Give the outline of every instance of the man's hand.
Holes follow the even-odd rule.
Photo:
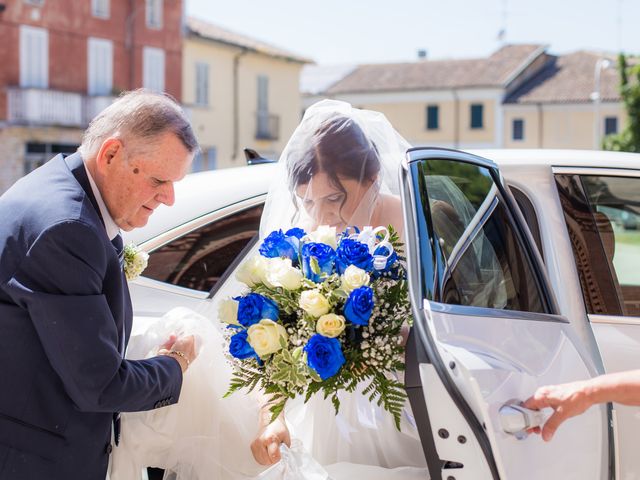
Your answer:
[[[280,461],[281,456],[280,451],[280,444],[285,443],[288,447],[291,444],[290,435],[284,419],[283,415],[279,416],[274,422],[269,423],[271,412],[265,407],[261,413],[260,427],[256,437],[250,446],[254,457],[257,462],[262,465],[272,465]]]
[[[538,427],[532,429],[532,433],[541,433],[544,441],[550,441],[558,428],[565,420],[583,413],[593,404],[588,391],[589,386],[586,381],[578,381],[578,382],[542,387],[537,390],[534,395],[524,402],[524,407],[535,410],[539,410],[547,407],[551,408],[555,411],[548,419],[542,428]]]
[[[158,355],[168,355],[177,360],[183,373],[187,370],[188,366],[197,358],[196,344],[196,340],[194,336],[190,335],[182,337],[176,337],[176,335],[171,335],[168,341],[163,344],[159,350]]]

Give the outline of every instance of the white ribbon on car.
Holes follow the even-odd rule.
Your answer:
[[[381,226],[374,228],[370,226],[365,226],[360,232],[349,235],[348,239],[356,240],[367,245],[370,253],[374,259],[373,267],[377,270],[383,270],[386,268],[387,262],[394,252],[394,248],[390,242],[389,243],[390,233],[386,227]],[[381,247],[387,248],[387,254],[374,253]],[[379,234],[382,234],[382,239],[379,239]]]

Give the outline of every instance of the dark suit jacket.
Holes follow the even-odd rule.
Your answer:
[[[182,380],[181,370],[175,359],[166,356],[140,361],[123,360],[119,348],[124,333],[126,344],[131,330],[132,310],[128,289],[116,252],[108,238],[79,153],[65,158],[60,155],[19,181],[0,198],[0,408],[0,480],[89,479],[104,480],[109,457],[113,412],[149,410],[178,401]]]

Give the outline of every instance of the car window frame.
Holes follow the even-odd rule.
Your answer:
[[[267,193],[262,193],[225,206],[195,218],[147,240],[138,247],[152,255],[154,251],[181,237],[213,223],[227,218],[232,215],[264,204]],[[219,281],[208,291],[203,291],[172,284],[144,276],[144,272],[139,278],[133,281],[133,283],[185,296],[201,299],[210,299],[216,291],[216,286],[227,280],[232,270],[239,264],[239,258],[246,256],[247,245],[239,254],[224,271]],[[256,236],[249,241],[248,246],[255,244]]]
[[[507,217],[519,242],[522,246],[533,275],[533,281],[537,284],[546,312],[535,312],[515,310],[504,310],[508,312],[519,312],[515,316],[521,319],[549,322],[568,323],[566,319],[559,315],[559,308],[547,277],[543,260],[516,200],[497,165],[489,160],[464,152],[452,151],[445,149],[431,149],[439,155],[437,159],[465,163],[488,169],[492,180],[497,190],[496,198],[502,202]],[[477,315],[481,309],[486,309],[488,314],[494,315],[499,309],[448,304],[440,302],[440,288],[442,269],[439,265],[441,260],[428,241],[419,242],[423,251],[429,250],[437,268],[433,279],[434,284],[429,288],[424,283],[424,272],[420,273],[423,295],[423,301],[438,305],[438,308],[444,308],[449,313],[464,315],[470,313],[469,308],[473,308],[473,312]],[[409,170],[422,159],[417,157],[410,160]],[[427,229],[433,232],[433,226],[427,214]],[[427,297],[429,289],[433,293],[431,298]],[[434,156],[430,160],[436,160]]]

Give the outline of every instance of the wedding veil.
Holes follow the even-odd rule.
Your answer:
[[[277,173],[270,188],[261,222],[260,232],[262,237],[279,228],[285,230],[291,227],[315,228],[321,224],[331,224],[316,209],[327,209],[316,204],[311,206],[310,196],[323,196],[326,184],[345,193],[342,199],[329,198],[325,201],[334,202],[330,207],[338,213],[342,227],[370,225],[372,213],[381,195],[399,195],[399,167],[410,145],[391,125],[384,115],[373,111],[357,109],[345,102],[333,100],[322,100],[307,109],[302,120],[290,138],[277,165]],[[351,201],[354,205],[345,204],[345,197],[351,197]],[[318,175],[323,173],[326,180],[321,184]]]

